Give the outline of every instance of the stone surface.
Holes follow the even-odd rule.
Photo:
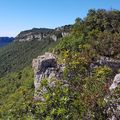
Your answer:
[[[100,66],[106,66],[112,69],[114,75],[115,74],[116,74],[118,70],[120,67],[120,60],[117,60],[109,57],[101,56],[100,55],[99,59],[94,59],[90,65],[90,69],[89,72],[90,72],[95,68],[99,67]]]
[[[110,89],[110,93],[105,99],[107,106],[106,104],[105,110],[106,111],[104,111],[107,116],[107,120],[120,120],[120,91],[115,92],[117,91],[115,90],[119,87],[120,87],[119,85],[120,81],[120,74],[117,74],[114,78],[113,82],[109,88]]]
[[[57,41],[57,35],[52,35],[49,37],[55,41]]]
[[[118,60],[111,58],[103,56],[101,56],[98,60],[94,60],[92,64],[91,62],[90,69],[90,70],[94,69],[96,67],[103,66],[107,66],[111,68],[113,72],[114,73],[112,74],[116,74],[111,85],[110,86],[109,88],[110,92],[107,96],[104,97],[105,103],[106,101],[106,106],[104,110],[105,115],[107,118],[107,120],[120,120],[120,108],[119,110],[120,106],[120,94],[118,91],[117,93],[115,92],[118,87],[120,87],[119,85],[120,83],[120,74],[117,74],[116,75],[117,72],[120,67],[120,60]]]
[[[48,92],[47,91],[45,87],[40,88],[41,82],[43,79],[47,79],[48,83],[49,83],[49,87],[54,87],[55,85],[56,80],[61,80],[62,74],[63,74],[64,66],[65,65],[58,65],[57,62],[57,58],[51,53],[46,53],[43,55],[39,56],[35,59],[33,59],[32,66],[34,69],[34,82],[35,90],[34,99],[37,100],[44,100],[43,96],[42,98],[42,93]],[[56,78],[55,79],[51,81],[52,78]]]
[[[119,85],[120,81],[120,74],[117,74],[114,79],[112,84],[109,89],[111,90],[109,91],[113,90]]]
[[[67,25],[65,26],[59,27],[54,29],[44,28],[38,28],[40,29],[36,28],[32,28],[34,29],[24,31],[17,35],[14,41],[18,41],[21,42],[26,41],[30,41],[37,40],[38,41],[51,39],[50,40],[56,41],[61,38],[69,35],[71,29],[71,25]]]

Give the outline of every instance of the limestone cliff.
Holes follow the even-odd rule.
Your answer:
[[[40,56],[39,56],[35,59],[33,59],[32,66],[34,69],[34,82],[35,90],[34,99],[37,100],[44,100],[43,96],[42,98],[42,93],[45,92],[46,92],[46,90],[44,86],[41,90],[39,88],[41,84],[41,82],[43,79],[47,79],[48,82],[50,87],[54,87],[55,85],[56,80],[62,80],[62,76],[64,68],[64,67],[63,63],[62,65],[60,65],[57,63],[57,59],[56,56],[51,53],[45,53],[44,55]],[[56,79],[51,81],[52,78],[54,78]]]
[[[51,40],[56,41],[60,38],[64,37],[68,35],[71,29],[71,25],[68,25],[60,27],[54,29],[42,28],[34,28],[30,30],[27,30],[22,32],[16,36],[15,41],[20,41],[18,42],[26,41],[30,41],[35,40],[39,41],[48,39]]]
[[[63,85],[68,86],[69,86],[67,82],[64,80],[62,80],[63,76],[63,73],[65,66],[64,64],[58,64],[57,59],[57,58],[54,54],[50,53],[46,53],[43,55],[39,56],[35,59],[33,59],[32,66],[34,70],[34,85],[35,87],[34,100],[38,100],[43,101],[45,100],[42,94],[48,91],[47,90],[45,87],[40,87],[42,82],[42,80],[46,79],[47,80],[50,87],[55,87],[55,84],[58,80],[63,82]],[[107,116],[108,120],[119,120],[120,118],[120,96],[118,90],[116,93],[115,90],[119,88],[120,88],[119,83],[120,85],[120,74],[118,74],[114,77],[113,82],[109,88],[110,92],[109,93],[105,98],[106,105],[103,112]],[[98,59],[96,63],[93,62],[92,64],[96,67],[97,67],[96,64],[102,65],[107,65],[112,68],[114,69],[117,65],[119,66],[120,64],[118,60],[115,60],[111,58],[101,57],[99,61]]]

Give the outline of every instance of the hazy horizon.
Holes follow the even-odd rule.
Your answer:
[[[115,0],[111,0],[101,1],[103,2],[96,0],[88,0],[84,1],[80,0],[72,1],[74,0],[51,0],[53,1],[47,0],[42,1],[38,0],[11,0],[13,1],[7,0],[1,0],[0,3],[0,13],[1,17],[0,22],[0,37],[6,36],[13,37],[14,37],[22,31],[34,28],[54,28],[68,24],[72,24],[77,17],[83,18],[86,16],[89,9],[106,9],[108,10],[112,8],[115,9],[120,10],[120,2],[119,0],[113,1]]]

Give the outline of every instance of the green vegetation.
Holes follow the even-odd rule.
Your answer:
[[[0,118],[5,120],[9,119],[12,120],[17,119],[23,116],[24,119],[27,115],[27,110],[32,100],[33,96],[34,89],[33,80],[33,71],[29,66],[21,71],[14,73],[9,74],[3,78],[0,79],[0,111]]]
[[[0,76],[10,72],[22,69],[27,66],[30,65],[31,65],[33,58],[35,58],[39,55],[40,55],[46,51],[48,51],[49,48],[54,46],[57,43],[49,40],[44,40],[40,42],[38,41],[22,42],[14,42],[5,47],[1,48],[0,49]]]
[[[109,93],[108,87],[108,83],[111,78],[113,70],[106,66],[102,66],[94,67],[91,71],[90,66],[94,59],[97,59],[101,56],[111,57],[113,58],[120,59],[120,11],[115,10],[109,11],[104,10],[100,9],[101,10],[89,10],[87,17],[83,20],[77,18],[71,32],[69,36],[62,39],[57,43],[53,43],[49,41],[45,41],[37,42],[33,41],[31,42],[15,43],[11,44],[0,50],[0,74],[2,75],[7,72],[16,71],[8,74],[0,79],[0,118],[4,120],[8,119],[13,120],[61,120],[77,120],[82,119],[97,120],[105,120],[106,116],[103,112],[105,106],[104,97],[106,95]],[[33,58],[39,55],[50,48],[54,46],[53,52],[58,56],[61,61],[59,62],[64,62],[66,66],[63,77],[70,85],[62,87],[62,82],[58,82],[55,87],[51,88],[48,85],[47,81],[43,80],[42,85],[47,88],[48,92],[44,94],[46,101],[34,101],[33,98],[34,91],[33,80],[33,70],[29,67],[23,68],[30,64]]]

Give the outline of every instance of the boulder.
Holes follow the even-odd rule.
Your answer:
[[[51,53],[46,53],[43,55],[39,56],[35,59],[33,59],[32,66],[34,70],[34,82],[35,90],[34,99],[37,100],[42,100],[43,102],[44,98],[42,97],[42,93],[48,92],[47,91],[45,87],[41,88],[40,89],[41,83],[41,82],[44,78],[45,79],[48,81],[50,87],[54,87],[55,86],[55,82],[58,80],[61,80],[62,78],[63,71],[64,69],[64,65],[61,65],[57,64],[57,58]],[[55,79],[51,81],[52,78],[56,78]]]

